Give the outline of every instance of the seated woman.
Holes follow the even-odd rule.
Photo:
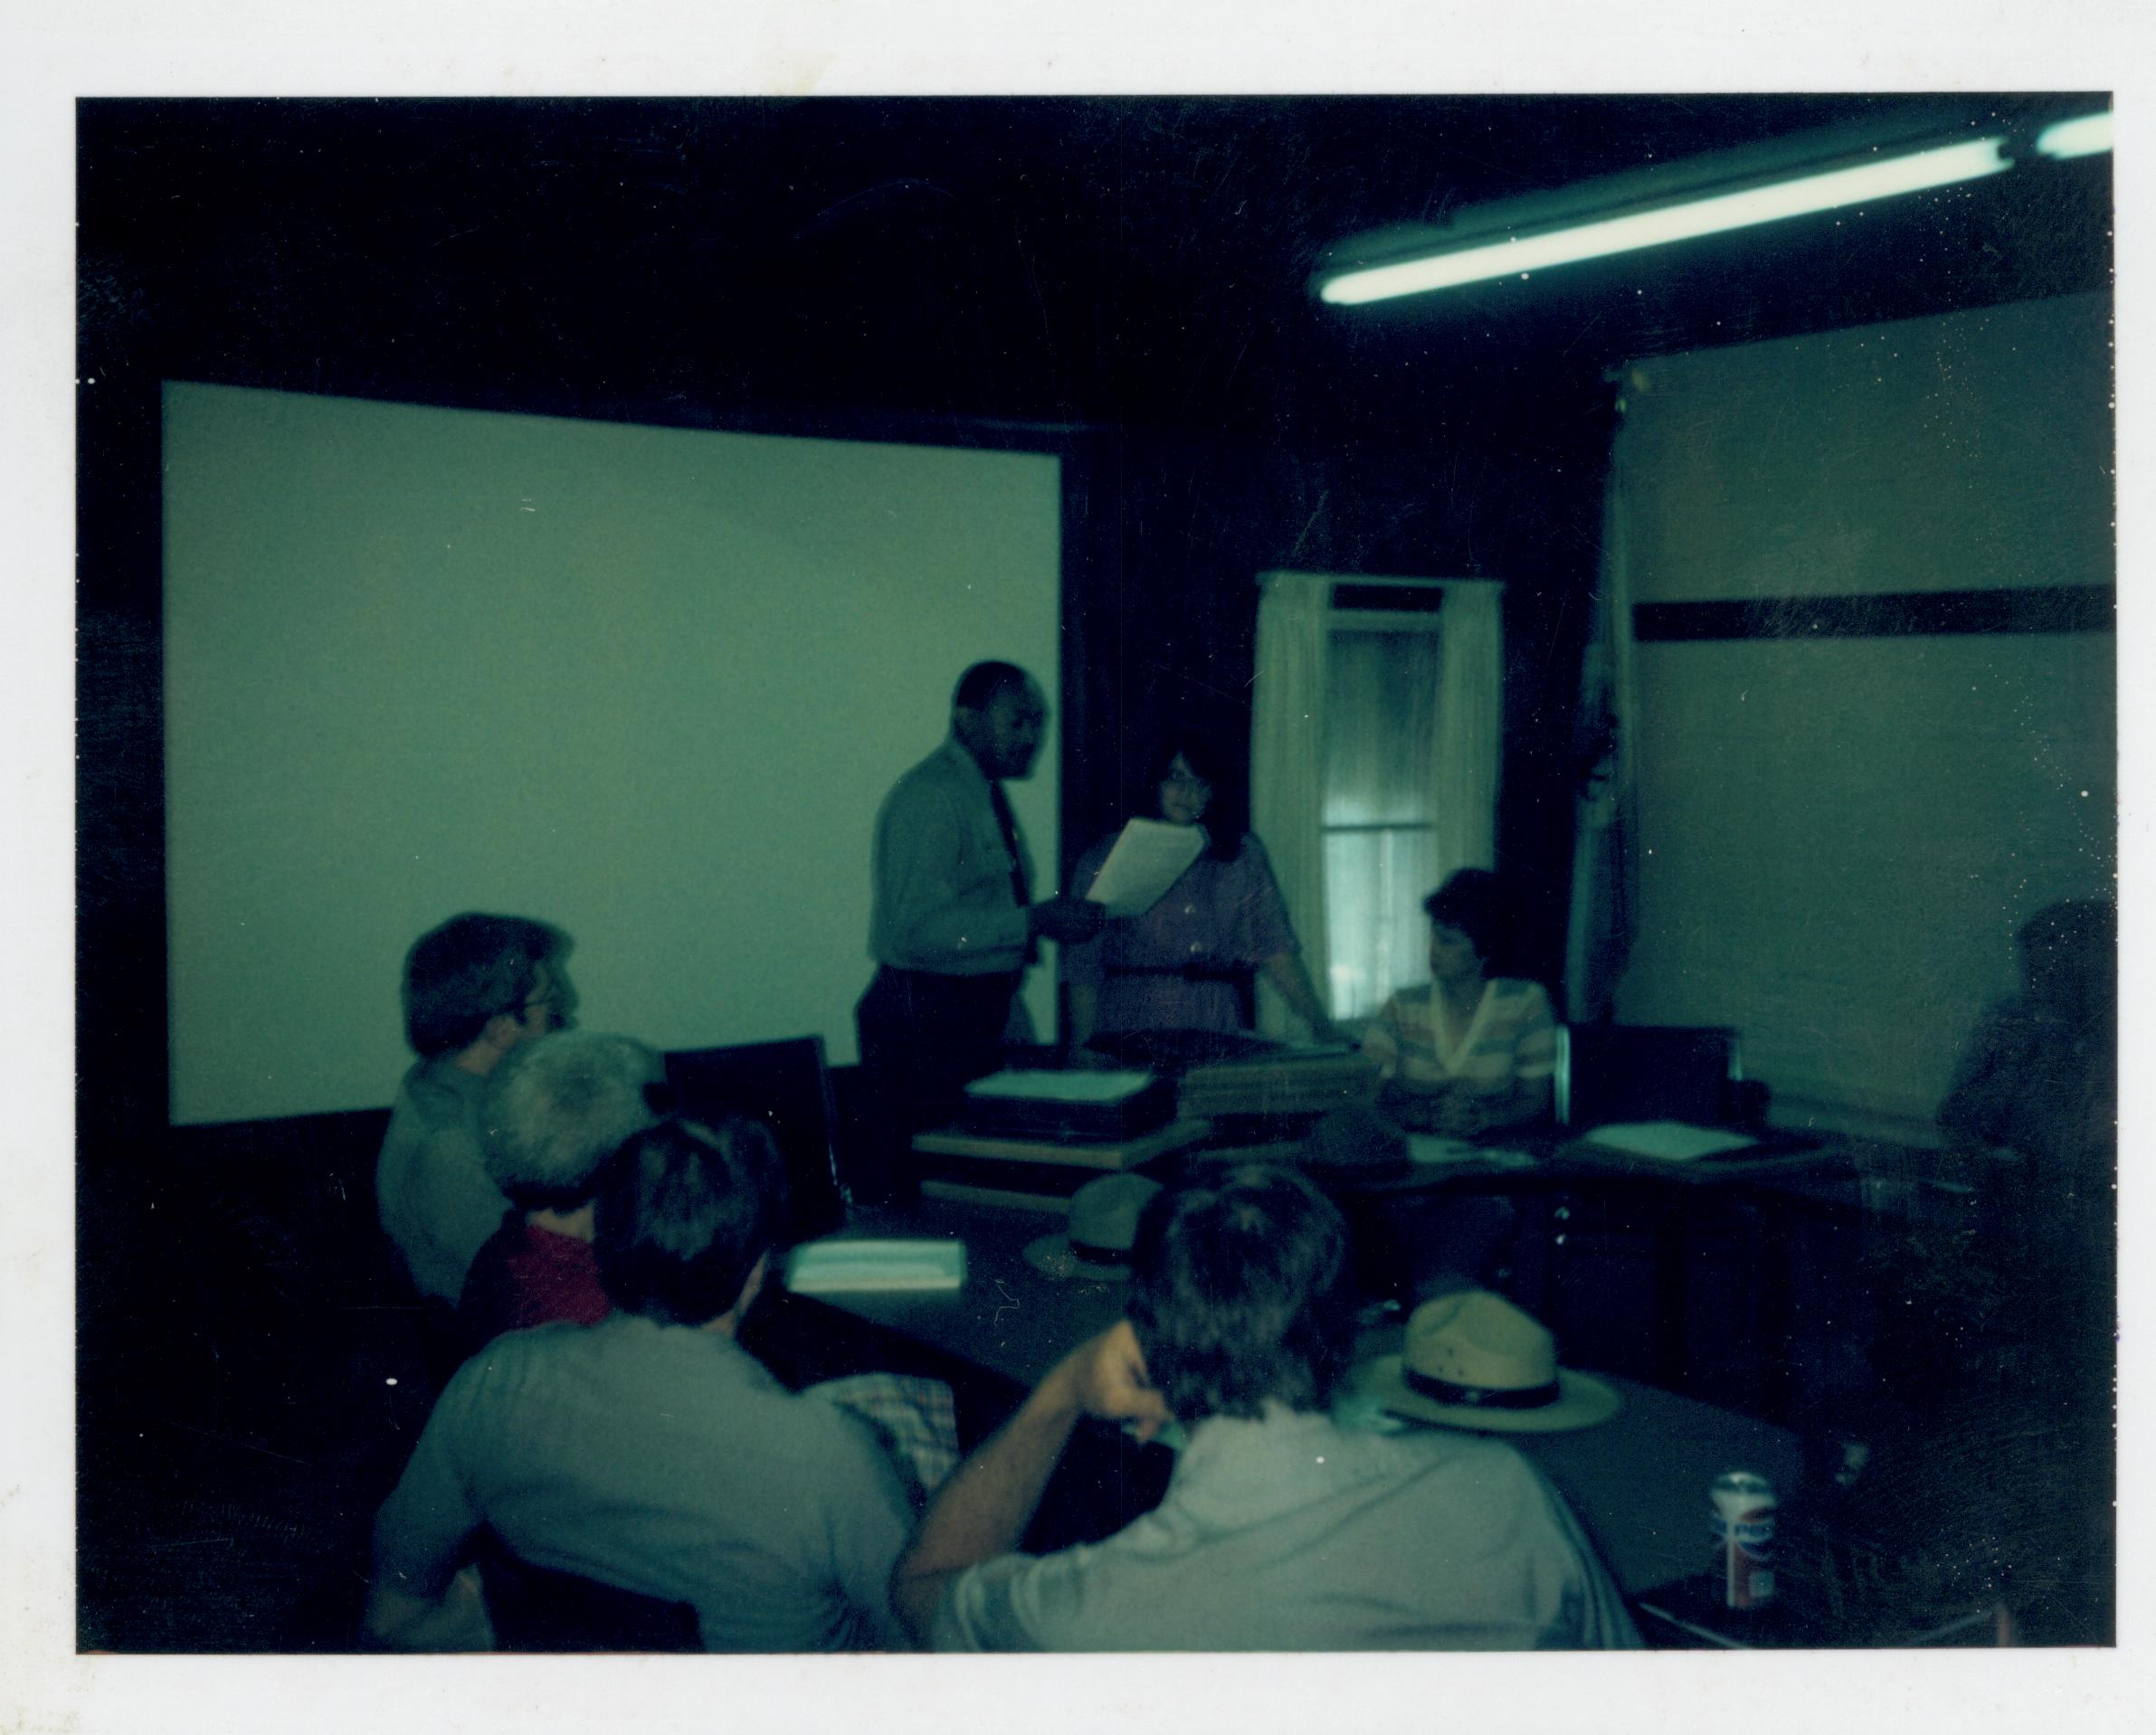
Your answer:
[[[1247,987],[1260,970],[1319,1041],[1342,1040],[1311,983],[1261,843],[1240,824],[1241,810],[1225,769],[1201,741],[1187,735],[1172,740],[1155,763],[1158,817],[1173,824],[1198,826],[1211,812],[1206,849],[1155,905],[1138,916],[1110,920],[1096,940],[1062,950],[1073,1044],[1081,1048],[1097,1034],[1166,1030],[1240,1031],[1248,1027]],[[1076,888],[1089,888],[1116,841],[1113,836],[1099,840],[1081,857],[1069,883]]]
[[[1393,993],[1363,1035],[1363,1049],[1381,1065],[1381,1104],[1411,1130],[1467,1138],[1540,1122],[1551,1114],[1556,1044],[1556,1028],[1547,995],[1536,982],[1491,975],[1488,965],[1508,915],[1501,881],[1487,870],[1462,869],[1424,901],[1431,922],[1430,984]]]

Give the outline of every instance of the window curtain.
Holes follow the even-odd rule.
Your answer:
[[[1319,574],[1265,574],[1258,621],[1252,731],[1252,821],[1269,858],[1312,981],[1322,998],[1328,998],[1323,812],[1328,622],[1334,581]],[[1287,1036],[1299,1032],[1300,1023],[1262,979],[1258,990],[1258,1029],[1268,1035]]]
[[[1615,990],[1629,954],[1637,918],[1638,864],[1632,834],[1636,802],[1632,774],[1633,675],[1630,589],[1625,538],[1626,499],[1620,435],[1606,495],[1596,614],[1583,663],[1572,767],[1574,782],[1575,832],[1565,972],[1567,1021],[1583,1023],[1610,1017]]]
[[[1440,621],[1441,648],[1434,736],[1429,768],[1436,884],[1463,868],[1490,868],[1495,865],[1495,829],[1503,735],[1501,585],[1491,581],[1445,583]]]

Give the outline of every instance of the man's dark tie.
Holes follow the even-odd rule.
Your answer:
[[[1013,815],[1002,782],[996,780],[990,780],[991,802],[1009,857],[1012,889],[1017,905],[1021,911],[1030,905],[1031,899]],[[1026,961],[1029,964],[1036,961],[1038,951],[1037,942],[1029,936],[1026,947]]]

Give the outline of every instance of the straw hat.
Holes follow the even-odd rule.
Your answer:
[[[1507,1432],[1562,1431],[1587,1427],[1606,1420],[1621,1408],[1620,1395],[1599,1379],[1558,1368],[1551,1333],[1539,1322],[1496,1294],[1470,1289],[1433,1299],[1415,1310],[1406,1324],[1403,1354],[1381,1357],[1355,1368],[1353,1387],[1394,1413],[1413,1419],[1479,1430]]]
[[[1024,1257],[1044,1275],[1059,1279],[1081,1276],[1104,1281],[1127,1281],[1138,1218],[1146,1203],[1162,1190],[1160,1183],[1137,1174],[1119,1173],[1101,1177],[1081,1186],[1071,1197],[1065,1228],[1031,1242],[1024,1249]]]

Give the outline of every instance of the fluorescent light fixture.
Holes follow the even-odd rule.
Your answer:
[[[1866,203],[1984,177],[2010,167],[2003,137],[1988,137],[1529,235],[1468,245],[1447,252],[1345,271],[1324,282],[1319,297],[1328,303],[1353,305],[1496,279]]]
[[[2110,152],[2113,147],[2113,116],[2109,110],[2060,121],[2045,128],[2037,138],[2035,147],[2037,153],[2057,160]]]

